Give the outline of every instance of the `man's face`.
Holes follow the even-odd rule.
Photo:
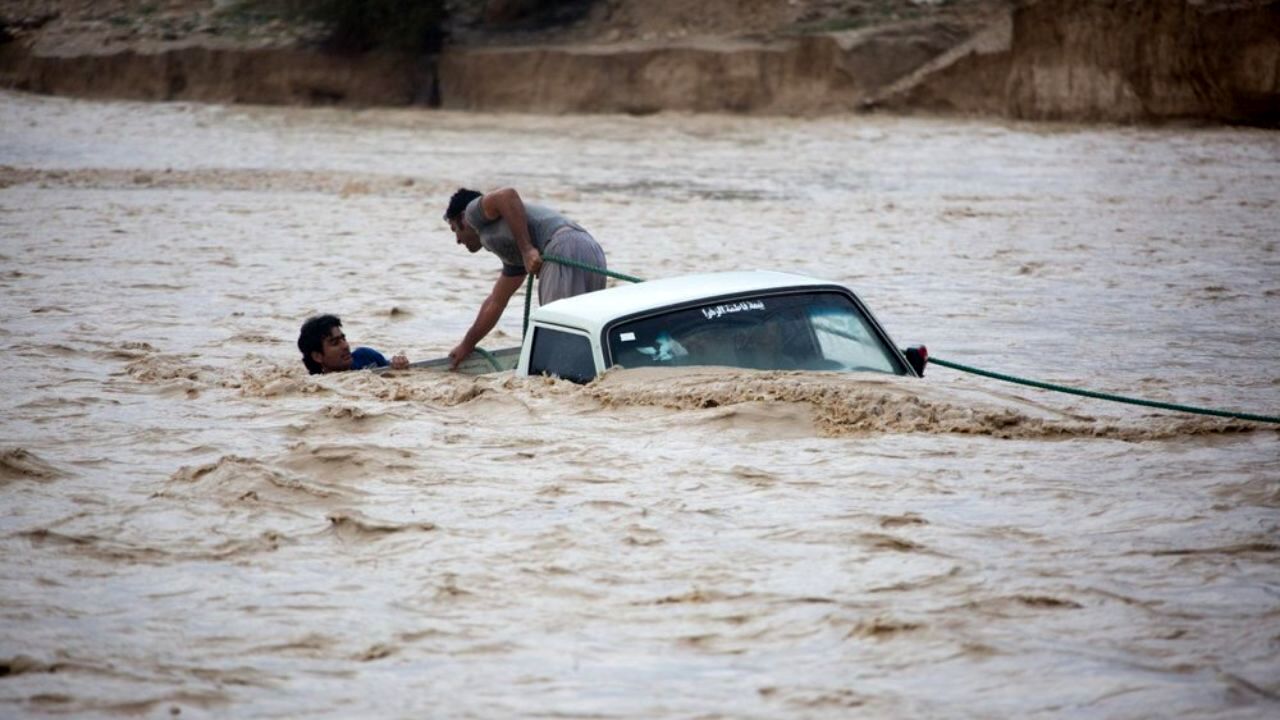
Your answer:
[[[312,359],[320,365],[324,372],[336,372],[349,370],[352,365],[352,358],[349,346],[341,327],[333,326],[328,336],[324,338],[321,352],[311,352]]]
[[[466,247],[469,252],[474,253],[478,252],[482,247],[478,234],[475,230],[465,224],[465,222],[460,217],[449,220],[450,229],[455,234],[456,242]]]

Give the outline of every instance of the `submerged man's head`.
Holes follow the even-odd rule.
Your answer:
[[[316,374],[349,370],[352,366],[352,356],[338,317],[328,314],[311,317],[303,323],[297,343],[304,363],[311,374]]]
[[[451,197],[444,216],[454,234],[457,243],[465,246],[471,254],[477,252],[482,248],[479,237],[475,229],[465,222],[464,214],[468,205],[477,198],[481,198],[481,193],[465,188],[460,188]]]

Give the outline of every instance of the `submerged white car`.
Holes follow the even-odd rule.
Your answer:
[[[522,347],[472,355],[459,370],[474,373],[513,369],[520,375],[551,375],[579,383],[588,382],[608,368],[716,366],[770,370],[865,371],[914,376],[922,375],[928,352],[921,346],[900,351],[866,307],[849,288],[818,279],[773,271],[747,271],[690,275],[616,287],[554,302],[532,312]]]

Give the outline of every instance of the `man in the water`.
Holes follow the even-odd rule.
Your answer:
[[[483,248],[497,255],[502,263],[502,270],[464,338],[448,355],[454,370],[498,322],[512,295],[519,289],[528,273],[538,278],[539,305],[605,288],[606,277],[598,273],[553,263],[543,265],[542,254],[547,253],[599,268],[606,268],[605,252],[587,231],[554,210],[540,205],[525,204],[514,189],[506,188],[484,194],[462,187],[451,198],[444,216],[458,242],[473,254]]]
[[[390,367],[394,369],[404,369],[410,363],[405,355],[395,355],[389,362],[379,351],[366,347],[358,347],[353,351],[349,346],[338,317],[326,314],[312,317],[303,323],[297,343],[304,363],[311,374],[357,370],[372,367]]]

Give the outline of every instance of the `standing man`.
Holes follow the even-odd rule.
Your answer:
[[[529,273],[538,277],[539,305],[605,288],[606,277],[602,274],[552,263],[543,266],[543,252],[604,269],[607,263],[602,248],[586,230],[550,208],[533,204],[525,204],[514,189],[506,188],[483,194],[462,187],[451,198],[444,216],[458,242],[473,254],[483,248],[497,255],[502,263],[502,270],[464,339],[448,354],[454,370],[498,322],[510,299]]]

